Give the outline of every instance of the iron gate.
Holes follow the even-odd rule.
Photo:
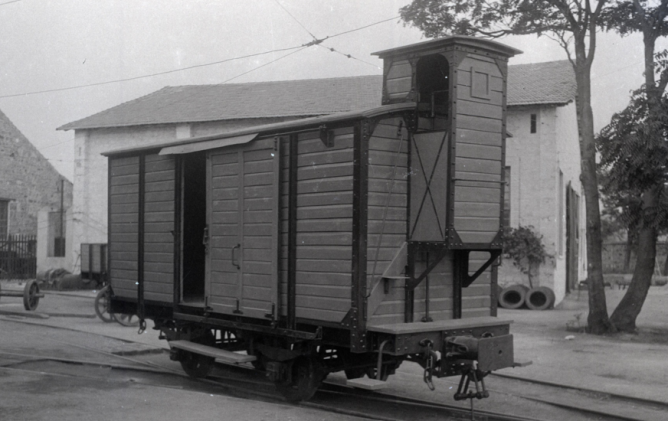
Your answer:
[[[36,245],[37,243],[36,236],[22,235],[11,235],[6,238],[0,240],[0,279],[27,279],[36,277]]]

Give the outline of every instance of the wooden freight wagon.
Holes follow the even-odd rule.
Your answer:
[[[489,268],[501,253],[507,60],[518,51],[492,41],[456,36],[376,53],[384,59],[383,104],[373,109],[260,126],[229,133],[162,145],[109,153],[109,268],[113,311],[138,314],[141,320],[152,319],[172,348],[172,355],[190,375],[205,376],[215,359],[233,363],[250,362],[267,373],[288,400],[309,399],[326,373],[344,370],[353,385],[376,388],[406,359],[425,366],[425,378],[461,375],[463,382],[455,397],[461,399],[487,396],[481,380],[490,371],[514,365],[509,322],[495,319],[495,294]],[[477,393],[467,391],[470,381],[475,383]]]

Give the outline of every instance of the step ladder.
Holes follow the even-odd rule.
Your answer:
[[[355,379],[350,379],[345,383],[349,386],[361,389],[372,390],[372,391],[385,389],[387,386],[387,382],[375,379],[371,379],[365,376],[361,378]]]
[[[238,364],[256,361],[256,356],[250,355],[240,354],[233,352],[185,340],[169,341],[171,347],[198,354],[216,358],[216,359],[228,364]]]

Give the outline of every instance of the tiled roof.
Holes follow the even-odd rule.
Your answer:
[[[83,129],[158,124],[181,123],[257,118],[282,117],[307,117],[373,108],[381,105],[382,79],[380,75],[235,84],[193,85],[167,87],[147,95],[116,106],[93,115],[61,126],[59,130]],[[575,98],[575,84],[573,72],[568,60],[544,63],[509,66],[509,80],[508,105],[551,104],[565,104]]]
[[[576,84],[574,70],[569,60],[516,65],[509,66],[507,105],[512,106],[546,104],[563,105],[574,100],[576,96]]]
[[[203,85],[192,85],[168,87],[58,128],[62,130],[143,125],[148,124],[179,123],[255,118],[282,117],[307,117],[376,107],[381,103],[382,77],[373,75],[353,77],[233,84]]]

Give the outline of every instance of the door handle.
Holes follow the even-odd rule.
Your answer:
[[[236,264],[235,251],[236,249],[240,249],[241,246],[242,245],[238,244],[232,248],[231,253],[231,257],[232,265],[233,265],[238,269],[240,269],[240,266],[237,262]]]

